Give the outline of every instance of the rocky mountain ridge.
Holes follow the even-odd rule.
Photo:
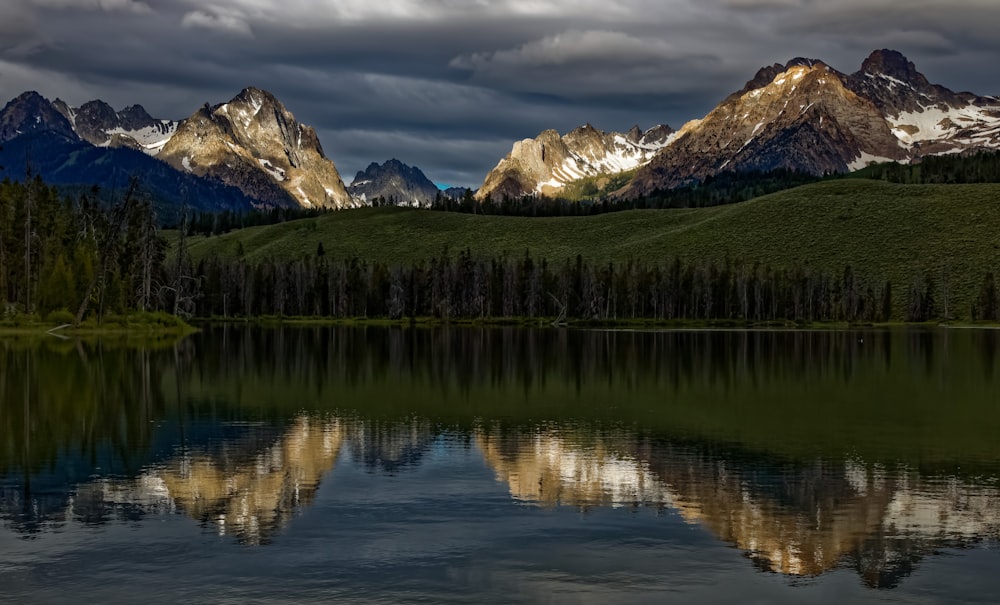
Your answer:
[[[419,168],[407,165],[394,158],[382,164],[373,162],[364,170],[357,173],[348,189],[351,196],[361,204],[369,204],[380,198],[386,202],[398,205],[425,206],[433,202],[441,192],[439,188],[425,176]]]
[[[614,194],[619,199],[635,198],[696,183],[718,174],[785,169],[818,175],[850,171],[873,161],[914,162],[926,156],[1000,148],[1000,99],[934,85],[905,57],[894,50],[876,50],[850,75],[819,60],[802,58],[761,68],[741,89],[728,96],[704,118],[688,122],[678,132],[667,126],[608,133],[587,124],[563,135],[553,129],[514,143],[511,150],[486,176],[475,198],[533,195],[558,196],[568,183],[587,177],[601,177],[636,170],[630,182]],[[238,195],[225,194],[225,206],[243,206],[242,197],[256,207],[308,207],[341,208],[365,204],[380,197],[411,204],[425,203],[438,195],[437,189],[419,170],[400,163],[373,164],[357,175],[349,192],[332,161],[327,158],[314,129],[298,122],[279,100],[266,91],[250,87],[226,103],[205,105],[181,121],[154,118],[139,104],[118,111],[102,101],[91,101],[78,107],[28,91],[0,109],[0,144],[44,133],[44,146],[10,144],[27,155],[64,154],[44,162],[60,178],[69,179],[99,173],[119,185],[127,176],[100,163],[109,161],[145,173],[157,173],[159,191],[178,204],[190,203],[192,178],[237,191]],[[82,153],[93,164],[90,171],[69,154],[82,150],[78,143],[105,150],[136,150],[187,177],[171,194],[170,173],[126,154]]]
[[[178,121],[155,119],[140,105],[133,105],[117,112],[108,104],[100,100],[89,101],[78,108],[71,107],[63,100],[57,99],[52,102],[52,106],[70,122],[75,132],[82,140],[99,147],[126,147],[142,151],[150,155],[156,155],[177,129]]]
[[[796,58],[786,64],[763,67],[741,90],[729,96],[704,118],[690,122],[615,196],[628,199],[695,183],[722,172],[766,171],[781,168],[814,174],[841,173],[862,167],[871,161],[918,161],[922,156],[1000,148],[1000,99],[956,92],[930,82],[900,53],[889,50],[873,51],[856,74],[846,75],[817,60]]]
[[[304,207],[340,208],[354,205],[334,164],[325,155],[314,129],[301,123],[269,92],[250,86],[228,102],[214,106],[205,105],[181,123],[157,156],[176,169],[231,185],[268,205],[281,206],[294,204]]]
[[[71,123],[53,104],[36,92],[28,91],[9,101],[0,112],[0,143],[4,143],[21,136],[44,132],[50,132],[68,139],[74,139],[78,138]]]
[[[93,185],[98,186],[102,197],[113,199],[122,193],[132,175],[140,175],[143,192],[150,196],[161,219],[168,222],[178,220],[183,206],[207,212],[230,211],[245,212],[260,204],[239,190],[224,184],[181,173],[130,144],[97,146],[82,139],[77,133],[74,125],[64,113],[68,106],[50,102],[36,92],[27,92],[12,100],[0,110],[0,164],[4,169],[0,176],[18,179],[28,174],[41,176],[47,183],[60,186],[82,186],[89,191]]]
[[[333,163],[325,155],[313,128],[302,124],[270,93],[256,88],[246,88],[229,102],[213,106],[205,105],[187,119],[176,121],[152,118],[142,106],[136,105],[117,111],[103,101],[91,101],[76,108],[59,99],[51,102],[35,92],[27,92],[10,101],[0,112],[0,143],[45,133],[46,145],[58,147],[63,152],[78,142],[109,150],[124,148],[137,151],[163,162],[177,172],[213,183],[212,189],[233,187],[257,206],[338,208],[355,205]],[[88,152],[85,156],[101,158],[94,161],[121,161],[132,170],[145,165],[142,161],[121,154],[95,155]],[[178,186],[174,196],[178,203],[189,204],[190,186],[180,187],[180,181],[190,183],[190,177],[177,178]],[[160,167],[151,165],[137,172],[165,175]],[[63,172],[63,176],[78,175],[83,166]],[[54,144],[51,134],[62,138],[66,144]],[[65,162],[53,164],[62,167],[73,162],[67,157]]]
[[[554,130],[546,130],[533,139],[525,139],[514,143],[512,150],[486,177],[475,197],[481,201],[489,197],[520,197],[524,195],[538,195],[555,196],[568,183],[584,177],[620,173],[645,164],[661,149],[671,142],[675,132],[669,126],[661,125],[642,132],[637,125],[626,133],[604,132],[587,123],[563,136]]]

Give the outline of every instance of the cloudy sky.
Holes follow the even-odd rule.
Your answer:
[[[0,11],[0,103],[28,89],[78,105],[98,97],[119,108],[139,102],[156,117],[182,119],[204,103],[223,103],[249,84],[273,91],[302,122],[315,126],[325,149],[348,183],[367,163],[394,158],[419,167],[435,182],[475,186],[516,141],[551,127],[563,132],[587,122],[607,131],[665,123],[677,128],[689,119],[701,117],[726,95],[742,86],[760,66],[803,56],[822,59],[837,69],[853,73],[871,50],[888,46],[906,54],[934,82],[983,94],[1000,94],[999,0],[103,0],[1,0]]]

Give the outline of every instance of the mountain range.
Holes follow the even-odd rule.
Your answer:
[[[176,219],[182,206],[208,211],[236,210],[245,212],[258,204],[237,188],[183,173],[139,150],[142,145],[137,139],[110,133],[104,145],[97,146],[81,137],[69,117],[73,114],[68,106],[58,101],[50,102],[36,93],[27,92],[9,102],[0,113],[0,166],[4,166],[3,176],[16,179],[26,175],[38,175],[50,184],[63,185],[100,186],[106,194],[115,195],[124,189],[132,175],[140,175],[142,187],[152,198],[163,218]],[[97,136],[88,123],[82,130],[97,141]]]
[[[34,173],[55,184],[96,184],[113,189],[122,186],[132,174],[140,176],[144,187],[169,203],[207,210],[231,209],[247,210],[253,207],[312,207],[341,208],[354,204],[333,163],[325,155],[313,128],[302,124],[269,92],[249,87],[227,103],[200,108],[181,122],[153,118],[138,104],[117,112],[103,101],[92,101],[76,108],[59,99],[51,102],[34,92],[27,92],[10,101],[0,112],[0,163],[12,167],[27,162]]]
[[[761,69],[742,89],[727,98],[704,118],[684,125],[673,142],[643,167],[617,196],[628,198],[695,183],[718,173],[784,168],[818,175],[856,170],[873,161],[913,162],[930,155],[1000,148],[1000,99],[953,91],[929,83],[901,53],[882,49],[871,54],[855,74],[846,75],[817,60],[799,59]]]
[[[899,51],[876,50],[863,63],[860,70],[848,76],[819,60],[801,58],[763,68],[741,89],[728,96],[704,118],[692,120],[674,132],[664,125],[651,130],[658,135],[640,139],[653,153],[629,155],[629,162],[581,162],[578,141],[587,140],[586,158],[617,158],[625,141],[635,141],[635,128],[629,137],[616,133],[605,134],[586,126],[561,137],[554,131],[545,131],[536,138],[516,142],[511,152],[486,178],[478,196],[556,195],[571,178],[639,168],[628,184],[613,195],[620,199],[636,198],[697,183],[717,174],[786,169],[817,175],[849,172],[874,161],[914,162],[928,155],[1000,149],[1000,98],[957,92],[930,83]]]
[[[845,74],[818,60],[801,58],[761,68],[755,76],[706,115],[675,130],[666,125],[608,133],[587,124],[562,135],[553,129],[514,143],[511,151],[487,174],[475,197],[559,196],[565,186],[579,179],[624,175],[628,183],[611,195],[619,199],[635,198],[697,183],[718,174],[783,169],[818,175],[851,171],[874,161],[915,162],[926,156],[1000,149],[1000,98],[953,91],[930,82],[900,53],[889,50],[873,51],[856,73]],[[161,203],[209,210],[281,207],[342,208],[382,201],[425,206],[441,192],[419,169],[395,160],[368,165],[347,188],[312,127],[299,123],[276,97],[252,86],[225,103],[201,106],[183,121],[154,118],[139,104],[117,111],[99,99],[76,107],[29,91],[10,101],[0,112],[0,163],[9,175],[18,175],[23,164],[53,184],[98,185],[109,189],[122,188],[130,175],[136,175]]]

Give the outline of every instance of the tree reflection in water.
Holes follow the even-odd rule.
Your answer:
[[[870,587],[893,587],[924,557],[940,548],[1000,542],[1000,497],[995,439],[1000,422],[995,375],[997,336],[994,332],[885,331],[845,332],[598,332],[509,329],[220,329],[184,341],[134,345],[103,342],[0,341],[0,503],[4,528],[29,536],[69,525],[140,521],[151,515],[188,515],[208,530],[249,545],[267,544],[314,502],[321,484],[342,463],[387,476],[418,469],[435,444],[463,442],[478,453],[517,501],[548,507],[648,507],[675,513],[746,553],[760,569],[795,576],[814,576],[836,568],[853,567]]]

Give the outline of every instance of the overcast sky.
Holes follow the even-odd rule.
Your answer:
[[[933,83],[984,94],[1000,94],[1000,0],[99,0],[0,0],[0,104],[28,89],[78,105],[98,97],[118,109],[138,102],[156,117],[180,119],[201,105],[226,101],[250,84],[271,91],[303,122],[312,125],[347,183],[368,163],[393,157],[422,169],[434,182],[476,186],[517,139],[531,137],[549,127],[565,132],[588,121],[604,131],[666,123],[678,128],[689,119],[702,117],[728,94],[741,87],[761,66],[801,56],[821,59],[844,72],[855,72],[872,49],[887,47],[904,52]]]

